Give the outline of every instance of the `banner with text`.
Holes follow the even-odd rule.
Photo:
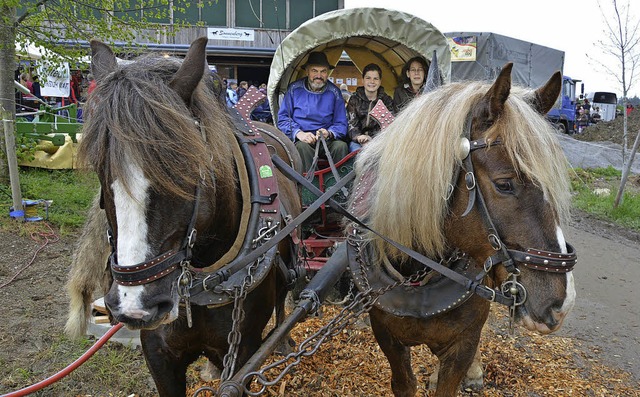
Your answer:
[[[208,28],[208,39],[213,40],[227,40],[250,41],[254,41],[254,30],[250,29],[219,28]]]
[[[68,61],[60,64],[52,64],[42,61],[38,67],[39,78],[41,85],[41,96],[58,97],[69,97],[70,93],[70,71]]]

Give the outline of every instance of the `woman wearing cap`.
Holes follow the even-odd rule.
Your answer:
[[[336,163],[348,154],[348,147],[345,141],[347,132],[347,120],[345,106],[340,89],[328,80],[329,70],[334,68],[328,61],[326,55],[321,52],[311,52],[302,68],[307,72],[307,76],[290,84],[284,97],[278,113],[277,127],[282,131],[294,142],[302,158],[304,171],[308,171],[311,167],[315,153],[315,147],[321,134],[326,139],[331,157]],[[320,145],[319,153],[324,153],[324,148]]]

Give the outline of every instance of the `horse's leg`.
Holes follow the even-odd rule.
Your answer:
[[[462,382],[462,388],[465,390],[470,389],[475,392],[480,392],[483,388],[483,380],[484,374],[480,349],[480,345],[479,343],[473,361]]]
[[[145,360],[148,368],[154,380],[158,393],[159,397],[185,397],[187,384],[186,379],[187,366],[197,358],[183,352],[177,351],[169,346],[171,335],[169,335],[161,328],[154,330],[141,330],[140,337]]]
[[[415,376],[411,367],[411,361],[410,348],[401,343],[391,332],[386,325],[385,318],[385,314],[374,308],[370,312],[370,320],[372,329],[375,337],[381,349],[387,358],[391,368],[392,373],[391,386],[395,397],[414,397],[417,391],[417,381]]]
[[[464,390],[470,389],[475,392],[481,391],[483,387],[483,375],[484,375],[481,358],[480,346],[478,345],[473,361],[462,382],[461,388]],[[429,379],[429,390],[435,390],[438,383],[438,374],[440,366],[439,361]]]
[[[283,324],[286,317],[286,305],[288,296],[292,295],[287,288],[285,275],[278,271],[276,273],[276,290],[275,313],[275,328],[276,328]],[[275,350],[275,352],[282,355],[286,355],[293,352],[293,346],[295,346],[295,342],[288,333],[278,344]],[[286,266],[283,262],[281,266],[286,267]],[[280,257],[275,260],[282,260]]]
[[[200,372],[200,378],[202,381],[209,382],[220,378],[221,374],[221,370],[214,364],[208,359],[207,359],[203,367]]]
[[[440,361],[440,367],[438,371],[438,383],[434,397],[452,397],[456,396],[464,378],[478,353],[482,329],[489,313],[489,305],[481,301],[474,306],[468,304],[457,310],[465,309],[467,316],[456,317],[462,326],[451,330],[451,334],[455,336],[448,340],[446,338],[435,341],[427,342]],[[444,324],[451,323],[450,317],[446,317],[439,320]]]

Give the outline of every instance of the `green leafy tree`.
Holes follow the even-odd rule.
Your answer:
[[[0,0],[0,106],[10,113],[10,120],[15,120],[14,72],[17,68],[16,59],[16,45],[25,47],[28,42],[48,49],[56,54],[57,61],[69,60],[71,64],[89,53],[86,47],[87,40],[97,38],[108,43],[121,42],[134,48],[136,43],[152,43],[172,36],[186,23],[179,18],[197,7],[202,7],[206,4],[216,3],[200,0],[7,0]],[[6,183],[9,177],[5,150],[6,146],[3,133],[0,138],[1,153],[0,170],[0,183]]]

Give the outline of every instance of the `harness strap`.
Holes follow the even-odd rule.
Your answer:
[[[365,224],[342,207],[335,200],[331,199],[332,195],[325,200],[334,210],[360,226],[372,232],[397,249],[422,264],[434,270],[457,283],[462,285],[468,290],[487,300],[494,301],[510,306],[514,303],[514,298],[505,295],[484,285],[479,281],[468,278],[440,264],[425,256],[382,235]],[[320,190],[296,172],[288,167],[286,163],[277,157],[273,158],[274,165],[290,178],[294,179],[313,193],[317,195],[323,194]],[[354,173],[352,170],[347,176]]]
[[[133,286],[140,285],[154,281],[169,274],[178,268],[180,262],[186,259],[187,255],[186,249],[179,251],[169,251],[146,262],[138,264],[134,266],[118,266],[115,253],[110,256],[111,271],[115,281],[120,285],[127,286]]]
[[[195,284],[192,288],[192,296],[212,288],[225,280],[232,274],[243,268],[249,263],[253,262],[281,241],[313,214],[317,210],[343,187],[354,178],[355,174],[353,171],[344,177],[323,194],[305,210],[277,233],[274,237],[268,240],[259,247],[225,266],[220,270],[209,276],[200,283]],[[283,165],[300,178],[305,179],[293,169],[277,156],[273,155],[272,160],[276,166]]]
[[[574,247],[567,243],[567,254],[561,253],[551,252],[529,248],[526,252],[514,250],[508,250],[512,257],[517,261],[527,267],[532,269],[550,272],[565,273],[571,271],[577,262],[577,256]]]

